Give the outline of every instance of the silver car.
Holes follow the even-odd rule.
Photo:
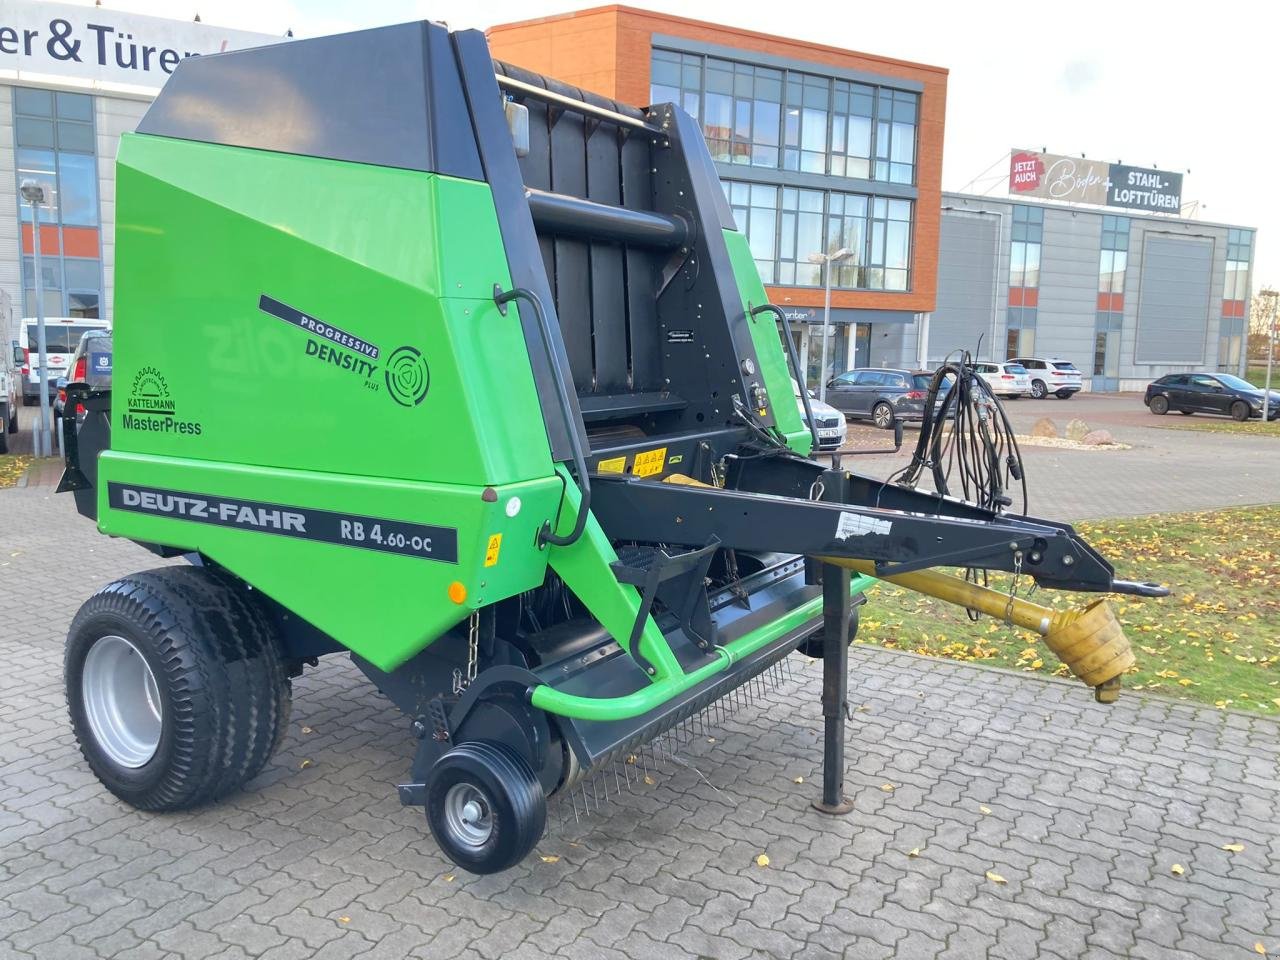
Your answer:
[[[843,414],[832,406],[817,399],[814,391],[808,391],[818,442],[817,450],[827,452],[838,450],[843,446],[847,437],[847,423]],[[802,421],[809,427],[799,387],[794,377],[791,381],[794,396]]]

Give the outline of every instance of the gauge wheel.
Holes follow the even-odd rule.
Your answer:
[[[1151,398],[1149,408],[1153,414],[1164,415],[1169,411],[1169,401],[1167,397],[1163,395],[1157,395]]]
[[[894,413],[892,407],[887,403],[882,401],[875,404],[872,411],[872,419],[875,426],[881,429],[891,429],[894,422]]]
[[[536,846],[546,827],[546,797],[530,765],[519,753],[503,743],[482,740],[459,743],[436,761],[428,778],[425,811],[430,829],[445,855],[461,868],[476,874],[498,873],[520,862]]]
[[[1233,419],[1239,422],[1243,422],[1248,420],[1250,416],[1250,410],[1248,405],[1243,401],[1237,400],[1231,405],[1230,412]]]
[[[1031,394],[1034,399],[1044,399],[1048,393],[1046,385],[1043,381],[1037,379],[1032,382]]]
[[[106,586],[83,604],[73,621],[66,644],[64,678],[73,731],[89,767],[113,794],[136,808],[157,811],[184,810],[230,794],[260,772],[281,739],[288,717],[291,691],[275,636],[241,583],[205,567],[169,567],[134,574]]]

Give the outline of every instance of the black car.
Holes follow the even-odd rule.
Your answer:
[[[1218,373],[1188,373],[1166,375],[1147,386],[1144,402],[1153,414],[1163,415],[1174,409],[1185,415],[1196,413],[1208,413],[1230,416],[1239,422],[1262,416],[1264,396],[1263,390],[1236,376]],[[1270,394],[1268,419],[1273,421],[1280,417],[1280,392],[1272,390]]]
[[[919,421],[923,419],[924,404],[932,375],[928,372],[885,368],[862,368],[846,372],[830,380],[826,387],[826,402],[844,413],[850,419],[869,419],[880,429],[891,429],[896,420]]]

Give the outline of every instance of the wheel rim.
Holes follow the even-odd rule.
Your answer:
[[[492,811],[487,798],[479,789],[468,783],[456,783],[448,790],[444,803],[445,824],[451,835],[459,844],[472,848],[482,847],[492,836],[494,827]]]
[[[1041,383],[1037,382],[1033,384],[1032,393],[1035,398],[1044,398],[1046,391],[1046,387]]]
[[[81,686],[85,712],[91,732],[100,748],[118,765],[134,769],[144,766],[157,752],[162,729],[163,713],[157,681],[150,667],[137,647],[128,640],[117,635],[107,635],[95,641],[84,661]]]
[[[891,413],[886,406],[881,405],[877,407],[874,413],[874,421],[877,426],[881,428],[887,427],[891,421],[892,417]]]

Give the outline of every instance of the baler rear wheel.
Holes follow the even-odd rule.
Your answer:
[[[71,625],[65,655],[66,692],[73,729],[86,761],[107,789],[138,809],[168,811],[190,808],[228,795],[259,773],[275,749],[287,723],[291,693],[277,642],[250,595],[230,577],[203,567],[168,567],[130,575],[103,588],[83,605]]]
[[[484,740],[464,742],[445,753],[433,766],[427,782],[426,815],[430,828],[445,855],[458,866],[475,874],[491,874],[507,869],[522,860],[543,836],[546,819],[546,798],[538,779],[524,758],[504,744]]]

